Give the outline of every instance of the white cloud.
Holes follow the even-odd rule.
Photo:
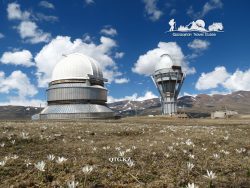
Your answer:
[[[205,50],[209,47],[210,43],[209,41],[197,39],[194,39],[192,42],[188,43],[188,47],[194,50],[200,51]]]
[[[2,63],[7,64],[22,65],[28,67],[32,66],[35,64],[32,61],[33,56],[32,55],[30,52],[31,51],[25,50],[21,50],[23,51],[9,52],[4,52],[0,60]]]
[[[158,98],[158,96],[156,96],[153,92],[149,91],[146,91],[145,95],[143,96],[138,96],[137,92],[136,94],[135,92],[134,94],[130,96],[126,96],[122,98],[115,98],[111,96],[108,96],[108,103],[116,102],[126,100],[138,101],[142,101],[154,98]]]
[[[116,82],[114,83],[121,84],[128,83],[130,80],[126,78],[118,78],[114,80]]]
[[[85,3],[88,5],[95,3],[94,0],[85,0]]]
[[[36,99],[29,99],[17,97],[9,97],[9,100],[5,102],[0,102],[0,106],[12,105],[13,106],[29,106],[38,107],[42,106],[40,107],[44,107],[46,106],[46,102],[42,100]]]
[[[51,23],[56,22],[59,20],[58,17],[50,15],[46,15],[42,13],[37,13],[35,14],[36,16],[36,20],[42,21],[53,22]]]
[[[45,106],[45,101],[39,99],[35,99],[33,98],[38,92],[37,88],[31,83],[27,75],[21,71],[19,70],[13,72],[8,76],[6,77],[4,72],[0,71],[0,93],[8,94],[8,100],[4,102],[0,102],[0,106],[11,105],[32,106],[41,106],[39,105]]]
[[[87,33],[85,33],[82,37],[82,41],[86,43],[89,43],[93,41],[91,36]]]
[[[39,29],[37,25],[34,21],[31,21],[30,17],[36,18],[37,20],[36,16],[30,14],[32,13],[25,11],[21,11],[20,6],[19,4],[15,3],[9,3],[7,9],[8,15],[8,19],[13,20],[19,20],[21,21],[17,27],[15,27],[19,33],[22,39],[26,42],[34,44],[42,42],[47,42],[50,40],[51,36],[51,34],[43,31],[44,30]],[[43,16],[43,19],[54,19],[54,17],[48,16]],[[42,14],[40,14],[40,18]],[[39,20],[39,15],[38,18]]]
[[[119,59],[123,57],[125,53],[123,52],[116,52],[115,54],[115,58]]]
[[[187,92],[184,92],[183,95],[178,97],[179,98],[184,96],[188,96],[195,97],[199,94],[191,94]]]
[[[196,18],[201,18],[205,16],[206,14],[215,9],[219,9],[223,7],[223,2],[222,4],[221,0],[209,0],[209,1],[205,3],[201,11],[197,12],[194,12],[192,5],[187,11],[187,14],[192,17],[198,19]]]
[[[50,81],[52,72],[55,65],[62,57],[62,54],[69,54],[75,52],[77,52],[85,54],[96,59],[103,70],[104,76],[106,78],[111,82],[117,77],[122,75],[118,70],[117,66],[115,62],[111,57],[113,49],[117,46],[115,40],[102,36],[100,39],[100,43],[96,44],[92,42],[86,43],[81,39],[76,39],[73,41],[71,41],[71,38],[67,36],[58,36],[43,47],[40,52],[36,55],[35,60],[37,68],[37,72],[39,87],[47,87],[48,82]]]
[[[153,73],[156,62],[160,61],[161,55],[164,54],[169,54],[175,63],[177,65],[181,65],[183,70],[186,74],[191,74],[195,73],[195,69],[193,67],[189,67],[188,62],[186,61],[181,49],[175,42],[167,42],[169,43],[163,42],[159,42],[158,47],[152,50],[150,50],[145,54],[140,56],[139,58],[132,69],[133,72],[143,75],[150,75]]]
[[[223,84],[224,87],[229,90],[234,91],[241,90],[245,90],[250,91],[250,69],[249,69],[245,71],[237,70],[232,74],[230,76]]]
[[[213,91],[209,91],[209,93],[204,93],[211,96],[216,95],[226,95],[232,93],[229,91],[225,91],[211,90]],[[181,94],[178,98],[185,96],[190,96],[195,98],[196,97],[201,94],[205,94],[203,93],[199,93],[193,94],[195,93],[191,94],[186,92],[184,92],[182,96]]]
[[[4,34],[0,33],[0,39],[1,39],[5,37]]]
[[[229,91],[221,91],[213,90],[209,92],[211,93],[207,94],[211,96],[216,95],[226,95],[232,93]]]
[[[0,93],[5,93],[7,94],[11,92],[12,91],[17,91],[17,93],[18,97],[23,98],[27,97],[28,96],[32,97],[33,96],[38,92],[36,88],[33,84],[31,84],[29,79],[27,75],[22,72],[23,71],[18,70],[13,72],[7,77],[5,77],[5,73],[4,72],[0,72]]]
[[[39,6],[46,8],[53,9],[55,8],[53,4],[47,1],[40,1]]]
[[[205,15],[212,10],[220,8],[222,8],[223,4],[221,1],[222,0],[211,0],[207,2],[206,2],[204,6],[203,7],[202,14],[200,15],[204,16]]]
[[[101,52],[102,50],[105,54],[108,50],[109,51],[110,48],[118,46],[117,45],[115,41],[115,40],[112,39],[107,37],[101,36],[100,40],[103,45],[100,45]]]
[[[178,12],[177,11],[174,7],[173,10],[172,8],[169,14],[169,16],[173,16],[174,15]]]
[[[31,12],[26,11],[22,11],[19,4],[17,3],[10,3],[7,8],[8,18],[10,20],[14,20],[27,21],[31,20],[48,21],[53,22],[58,21],[58,17],[49,15],[46,15],[42,13],[36,12],[35,14],[31,14]],[[54,8],[53,4],[50,3],[46,1],[42,1],[38,4],[41,6],[48,8]]]
[[[8,15],[8,19],[11,20],[25,20],[29,19],[30,15],[30,13],[26,11],[22,12],[20,8],[20,5],[14,2],[15,3],[12,3],[8,4],[7,11]]]
[[[49,33],[44,32],[40,29],[38,27],[35,22],[29,21],[22,21],[17,28],[18,31],[22,39],[23,39],[27,42],[34,44],[42,42],[48,42],[51,38],[51,34]]]
[[[104,27],[103,29],[101,29],[100,33],[108,36],[113,36],[117,35],[117,30],[109,26]]]
[[[147,14],[148,15],[150,20],[155,21],[157,21],[163,14],[163,12],[159,10],[158,9],[156,5],[158,0],[143,0],[143,1],[145,4],[145,10]]]
[[[137,97],[136,100],[138,101],[142,101],[154,98],[158,98],[159,97],[150,91],[147,91],[144,96]]]
[[[219,84],[224,82],[229,76],[229,74],[226,69],[226,68],[222,66],[220,67],[216,67],[214,71],[207,73],[202,73],[197,82],[195,87],[199,90],[203,90],[210,89],[218,87]]]
[[[250,81],[249,83],[250,77],[250,69],[249,69],[244,72],[237,69],[233,74],[228,73],[225,67],[221,66],[222,67],[216,67],[214,71],[207,73],[202,73],[196,84],[196,88],[199,90],[203,90],[212,89],[216,88],[220,86],[229,91],[245,90],[249,91],[250,89]]]
[[[189,55],[188,55],[185,57],[189,60],[192,60],[202,55],[203,53],[203,51],[207,50],[209,48],[210,44],[210,42],[205,40],[196,39],[195,38],[192,42],[188,43],[188,47],[193,50],[193,53]]]

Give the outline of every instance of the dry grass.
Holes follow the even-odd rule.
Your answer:
[[[23,121],[0,121],[0,163],[6,161],[4,165],[0,166],[0,187],[68,187],[66,182],[74,180],[79,183],[77,187],[185,187],[190,183],[194,183],[200,187],[250,187],[250,123],[249,119],[239,120],[186,120],[159,118],[126,118],[121,120],[103,121],[85,121],[65,122],[47,121],[41,122]],[[131,167],[124,161],[116,161],[110,162],[111,158],[120,157],[125,150],[124,157],[127,161],[129,157],[134,163]],[[51,161],[47,159],[48,154],[68,158],[65,162],[58,164],[55,160]],[[45,171],[40,171],[33,165],[40,161],[46,162]],[[82,167],[89,165],[94,167],[92,172],[87,175],[83,174]],[[206,179],[207,170],[215,172],[216,177],[212,180]],[[193,170],[188,171],[187,162],[194,164]],[[14,155],[19,156],[15,160]]]

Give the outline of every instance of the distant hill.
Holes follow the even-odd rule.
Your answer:
[[[234,110],[241,114],[250,114],[250,91],[238,91],[230,94],[224,95],[218,94],[210,95],[204,94],[200,94],[196,96],[184,96],[179,98],[177,102],[178,110],[180,112],[184,112],[189,113],[194,115],[197,114],[201,114],[201,116],[209,116],[212,111],[219,110],[223,110],[227,109],[230,110]],[[161,104],[158,98],[153,98],[155,99],[151,99],[143,101],[130,101],[128,100],[111,103],[109,105],[112,109],[124,115],[133,115],[138,114],[145,115],[154,114],[152,115],[160,114],[161,108],[160,109]]]
[[[24,106],[0,106],[0,118],[1,120],[6,119],[6,120],[9,119],[30,119],[32,115],[39,113],[43,108],[36,107]]]
[[[185,112],[189,114],[193,117],[203,117],[210,116],[211,111],[220,110],[234,110],[241,114],[250,114],[250,91],[238,91],[230,94],[224,95],[216,94],[212,95],[200,94],[196,96],[184,96],[179,98],[177,102],[178,110],[180,112]],[[144,115],[148,115],[152,114],[155,115],[160,114],[161,108],[160,102],[158,98],[151,99],[142,101],[132,101],[126,100],[107,104],[109,107],[115,111],[123,116]],[[30,119],[32,115],[39,113],[43,109],[38,107],[12,106],[0,106],[0,119]]]
[[[205,112],[211,112],[217,110],[223,110],[227,109],[230,110],[234,110],[241,114],[250,114],[250,91],[238,91],[230,94],[224,95],[217,94],[211,95],[202,94],[198,95],[195,97],[189,96],[185,96],[178,99],[178,105],[181,106],[187,107],[187,110]]]

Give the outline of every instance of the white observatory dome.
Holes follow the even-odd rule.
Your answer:
[[[161,57],[160,61],[157,62],[155,66],[155,71],[162,69],[168,68],[172,68],[173,65],[175,65],[173,61],[169,55],[167,54],[163,54]]]
[[[102,70],[101,69],[97,62],[92,58],[88,56],[84,55],[80,53],[74,53],[68,55],[58,62],[54,68],[53,72],[52,73],[52,79],[51,81],[67,79],[89,79],[88,75],[92,75],[99,78],[103,78]]]

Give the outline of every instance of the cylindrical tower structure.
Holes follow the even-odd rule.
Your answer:
[[[185,78],[185,74],[182,71],[181,66],[175,64],[175,63],[172,59],[168,54],[163,54],[160,61],[156,63],[155,68],[155,70],[152,76],[152,80],[153,80],[160,94],[160,98],[162,106],[162,114],[171,115],[173,115],[177,113],[177,108],[176,106],[178,94],[179,94],[180,90]]]
[[[52,77],[51,81],[47,90],[47,102],[48,106],[39,114],[34,116],[33,119],[70,119],[93,118],[114,118],[114,112],[106,106],[107,98],[107,90],[104,86],[104,82],[108,79],[103,78],[103,74],[101,69],[96,61],[92,58],[82,54],[78,53],[74,53],[65,56],[62,60],[58,62],[53,70]]]

